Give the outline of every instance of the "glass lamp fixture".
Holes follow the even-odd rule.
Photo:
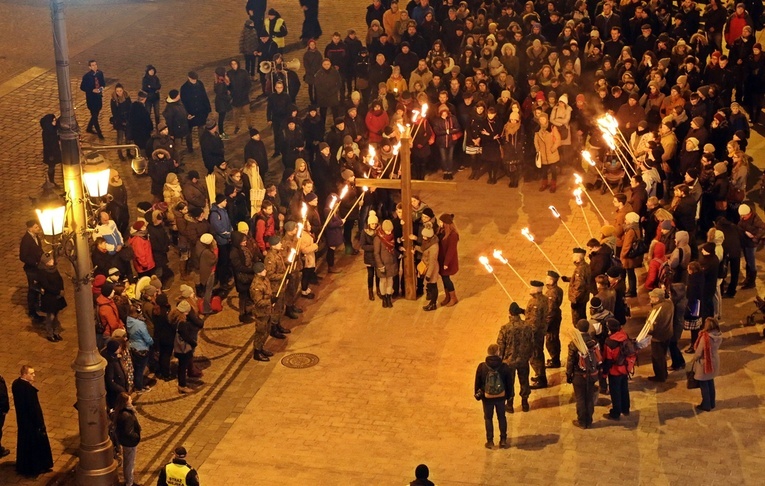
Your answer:
[[[64,230],[65,222],[66,207],[62,204],[41,209],[36,209],[36,211],[41,228],[45,236],[56,236],[62,234]]]

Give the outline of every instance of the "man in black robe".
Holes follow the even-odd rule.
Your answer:
[[[35,476],[53,469],[53,458],[42,411],[37,394],[39,390],[33,385],[35,378],[35,369],[27,365],[21,367],[20,376],[12,383],[12,391],[16,413],[18,433],[16,470],[20,475],[29,476]]]

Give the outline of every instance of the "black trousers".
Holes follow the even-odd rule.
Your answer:
[[[740,258],[729,258],[730,282],[724,294],[731,296],[735,296],[739,278],[740,272],[740,263],[741,259]]]
[[[608,378],[612,407],[610,413],[613,417],[618,417],[622,414],[628,414],[630,410],[630,400],[628,384],[629,380],[628,375],[609,375]]]
[[[587,318],[586,314],[587,300],[578,303],[572,302],[571,304],[572,316],[572,320],[575,327],[577,323],[580,319],[585,319]]]
[[[671,366],[674,368],[684,368],[686,364],[682,352],[680,351],[678,341],[673,339],[669,341],[668,349],[670,354],[671,360]]]
[[[170,364],[172,356],[173,350],[173,345],[171,344],[164,345],[159,343],[158,348],[159,352],[158,363],[158,374],[165,378],[170,378]]]
[[[494,411],[496,411],[500,434],[500,439],[506,439],[507,435],[507,422],[505,414],[505,400],[502,396],[498,398],[483,398],[482,401],[484,416],[487,441],[492,442],[494,437],[493,420]]]
[[[232,275],[229,252],[230,244],[219,244],[218,260],[215,272],[219,283],[222,287],[228,285]]]
[[[0,412],[0,447],[2,447],[3,425],[4,426],[5,421],[6,413],[4,413]]]
[[[36,290],[35,290],[36,272],[34,269],[30,270],[24,269],[27,279],[28,288],[27,301],[28,311],[27,311],[29,315],[35,315],[37,312],[37,299],[38,295]]]
[[[586,377],[578,373],[573,376],[573,385],[576,402],[576,406],[577,418],[580,423],[585,426],[590,426],[592,423],[592,418],[594,411],[594,407],[597,391],[596,383],[598,378]]]
[[[654,374],[659,381],[665,381],[668,376],[666,357],[669,345],[669,341],[657,341],[651,340],[651,357]]]
[[[90,131],[92,128],[99,136],[103,136],[102,133],[98,118],[101,108],[96,109],[92,109],[88,108],[91,115],[87,126],[86,131]]]
[[[187,374],[191,371],[191,367],[193,360],[193,351],[186,353],[175,353],[175,356],[178,360],[178,386],[182,387],[186,387],[187,383]]]

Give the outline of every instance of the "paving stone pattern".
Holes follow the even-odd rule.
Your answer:
[[[753,291],[742,292],[736,302],[726,301],[722,375],[718,380],[718,407],[714,414],[694,415],[699,392],[686,390],[682,373],[674,373],[669,383],[655,387],[644,379],[651,374],[649,356],[643,353],[632,387],[633,415],[615,425],[599,419],[607,407],[596,408],[596,427],[588,432],[572,428],[572,391],[559,369],[550,373],[551,388],[531,394],[532,413],[509,415],[511,451],[485,451],[480,407],[472,398],[473,371],[506,319],[507,297],[477,262],[477,256],[500,247],[525,279],[542,278],[549,265],[519,231],[529,225],[538,242],[564,273],[570,270],[571,237],[544,208],[554,203],[582,243],[590,235],[563,179],[558,194],[539,193],[531,182],[516,190],[469,181],[460,173],[458,193],[422,195],[438,212],[454,212],[460,232],[461,269],[455,280],[461,302],[455,307],[424,314],[418,302],[397,301],[392,311],[366,299],[365,270],[359,257],[339,257],[342,274],[329,276],[317,290],[318,294],[285,343],[268,343],[277,356],[268,364],[250,361],[252,327],[236,322],[237,297],[229,297],[226,311],[207,320],[198,354],[206,385],[192,395],[179,397],[174,383],[162,383],[136,401],[143,430],[135,479],[142,484],[156,482],[156,472],[176,445],[184,443],[205,484],[250,484],[256,478],[257,484],[405,484],[419,462],[429,463],[436,484],[580,483],[701,484],[757,484],[763,464],[763,397],[761,327],[741,327],[738,320],[753,310]],[[0,180],[0,210],[7,218],[7,231],[0,233],[0,245],[11,249],[0,272],[8,296],[0,305],[6,320],[0,328],[0,371],[10,384],[22,363],[34,364],[56,463],[52,473],[33,479],[18,478],[13,471],[14,454],[0,461],[0,484],[67,484],[78,442],[73,373],[69,367],[76,353],[74,311],[71,307],[62,314],[64,343],[51,345],[25,316],[25,281],[17,253],[24,221],[33,217],[32,197],[43,180],[38,119],[46,112],[58,112],[55,72],[48,72],[0,98],[0,163],[8,169]],[[81,126],[87,124],[88,114],[78,87],[88,59],[97,58],[111,85],[119,81],[135,96],[146,63],[155,64],[167,92],[185,81],[186,72],[195,69],[210,90],[214,68],[238,53],[238,34],[244,19],[242,2],[167,2],[122,5],[131,15],[114,16],[114,7],[70,8],[70,18],[80,12],[92,19],[95,8],[104,8],[97,33],[89,33],[82,20],[74,20],[77,47],[72,48],[71,73]],[[363,38],[365,1],[325,2],[320,7],[324,46],[330,33],[355,27]],[[298,39],[302,17],[296,1],[269,2],[284,15],[290,29],[289,43]],[[129,189],[131,204],[148,197],[148,180],[130,175],[128,165],[115,160]],[[507,268],[494,261],[495,270],[512,295],[525,306],[525,288]],[[320,363],[308,369],[288,369],[278,362],[286,353],[313,353]],[[13,409],[6,420],[4,445],[15,450],[15,414]],[[228,158],[239,158],[246,139],[242,134],[227,143]],[[100,117],[108,142],[114,141],[107,108]],[[610,197],[592,194],[601,210],[610,218]],[[203,169],[198,151],[186,156],[187,169]],[[12,6],[9,18],[26,19],[30,14],[28,7]],[[255,104],[258,129],[266,126],[263,104]],[[594,229],[600,227],[597,214],[588,206],[585,212]],[[48,36],[40,36],[38,52],[50,51]],[[759,154],[763,144],[759,136],[749,145]],[[635,316],[647,314],[644,296]],[[570,313],[564,306],[564,329],[569,329]],[[628,329],[635,336],[640,326],[638,318]],[[14,59],[13,69],[21,72],[24,63]],[[285,57],[302,59],[302,51]],[[298,104],[308,104],[304,91]]]

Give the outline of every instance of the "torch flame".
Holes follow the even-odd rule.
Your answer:
[[[425,118],[429,107],[427,103],[424,103],[422,106],[422,110],[421,114],[422,118]]]
[[[329,205],[330,210],[332,210],[334,207],[338,199],[338,197],[334,194],[332,194],[332,199]]]
[[[613,136],[616,134],[617,125],[612,124],[607,117],[602,117],[597,120],[597,122],[605,136],[606,132]]]
[[[367,186],[363,186],[362,189],[365,193],[366,192],[368,191],[368,187]]]
[[[406,129],[405,128],[401,123],[397,123],[397,127],[399,132],[402,134],[404,134]]]
[[[522,233],[529,241],[534,242],[534,238],[533,233],[532,235],[527,227],[522,229]]]
[[[417,120],[419,115],[420,114],[418,110],[413,110],[412,112],[413,114],[412,119],[412,123],[416,123]]]
[[[611,150],[615,150],[616,147],[614,142],[613,135],[604,133],[603,135],[603,139],[604,139]]]
[[[298,231],[297,232],[297,236],[295,236],[299,239],[302,235],[303,230],[304,226],[302,222],[297,224]]]
[[[580,188],[577,188],[577,189],[573,191],[577,205],[582,206],[583,202],[581,197],[582,191]]]
[[[307,215],[308,207],[306,203],[302,203],[301,214],[302,220],[305,220]]]
[[[342,190],[340,194],[339,199],[343,199],[347,194],[349,189],[348,185],[345,185]]]
[[[493,273],[493,269],[489,262],[488,258],[485,256],[480,256],[479,258],[479,262],[483,265],[487,272],[492,273]]]
[[[288,257],[288,262],[292,262],[296,253],[296,249],[294,248],[292,248]]]
[[[587,161],[589,165],[594,166],[595,166],[595,162],[592,158],[591,153],[587,150],[583,150],[581,154],[583,158]]]
[[[506,264],[508,263],[508,260],[504,258],[501,250],[495,249],[493,252],[493,257],[501,262],[501,263]]]
[[[581,185],[583,181],[582,177],[577,173],[572,174],[574,175],[575,183],[579,185]]]
[[[551,205],[549,208],[551,211],[554,217],[559,218],[561,217],[560,213],[558,211],[555,207]]]
[[[393,148],[393,154],[394,156],[398,155],[399,152],[401,147],[401,142],[399,141]]]

